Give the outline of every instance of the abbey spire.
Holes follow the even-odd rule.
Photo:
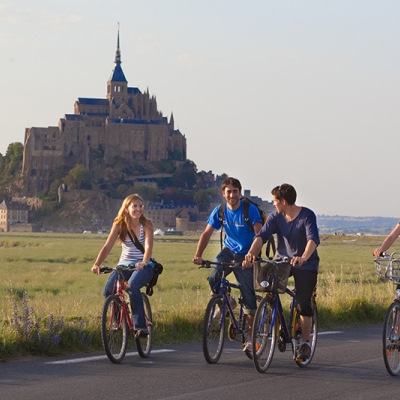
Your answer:
[[[121,99],[123,100],[127,92],[127,81],[121,67],[121,62],[122,64],[121,57],[120,43],[119,30],[119,25],[118,23],[117,46],[114,62],[116,65],[107,83],[107,97],[110,102],[113,99],[117,101]]]

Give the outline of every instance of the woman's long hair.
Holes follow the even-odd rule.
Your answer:
[[[129,214],[126,209],[130,204],[136,200],[140,200],[143,205],[143,199],[140,195],[136,194],[132,194],[125,198],[113,223],[115,225],[120,225],[120,230],[118,236],[121,243],[125,241],[130,224],[130,218]],[[151,222],[145,216],[143,212],[139,220],[140,224],[146,227],[151,227]]]

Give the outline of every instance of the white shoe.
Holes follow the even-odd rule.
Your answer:
[[[394,333],[393,333],[390,338],[390,340],[394,342],[395,341],[399,341],[399,335]]]
[[[245,341],[243,345],[243,350],[244,352],[248,351],[251,352],[252,350],[252,338],[248,335],[247,334]]]

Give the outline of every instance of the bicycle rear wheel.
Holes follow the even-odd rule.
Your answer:
[[[262,300],[257,309],[254,320],[252,339],[252,344],[253,362],[258,372],[263,373],[268,369],[272,361],[278,332],[275,326],[276,321],[272,324],[272,316],[274,307],[273,302],[270,298],[266,297],[262,299]]]
[[[152,321],[152,313],[150,303],[148,298],[146,294],[142,293],[144,309],[146,324],[149,334],[147,337],[141,338],[135,338],[137,350],[139,355],[143,358],[149,357],[151,351],[152,345],[153,328]]]
[[[122,312],[122,306],[120,298],[115,295],[111,295],[106,300],[103,307],[101,331],[103,344],[108,358],[114,363],[120,363],[124,358],[126,353],[128,341],[128,331],[126,319]]]
[[[385,366],[390,375],[395,376],[399,374],[400,370],[400,304],[398,301],[394,301],[389,307],[386,315],[383,330],[383,355]]]
[[[209,364],[217,363],[221,356],[224,344],[225,326],[225,316],[221,309],[223,306],[223,299],[219,296],[211,298],[207,306],[205,313],[203,325],[203,353],[206,360]],[[215,312],[219,307],[220,311],[216,313]]]
[[[312,298],[311,302],[312,310],[313,308],[312,324],[310,336],[310,343],[311,351],[310,356],[307,360],[303,361],[296,361],[296,364],[300,367],[307,367],[310,363],[314,355],[316,348],[317,343],[318,325],[318,317],[317,306],[314,298]],[[293,346],[294,351],[294,355],[296,358],[297,351],[301,341],[302,337],[300,327],[300,316],[295,307],[293,319],[296,321],[296,327],[298,327],[296,334],[295,340],[296,346]]]

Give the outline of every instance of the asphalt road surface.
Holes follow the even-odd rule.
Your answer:
[[[387,373],[382,359],[381,338],[382,326],[365,327],[323,332],[319,334],[316,352],[311,364],[306,368],[299,368],[292,359],[291,351],[281,353],[276,349],[273,361],[267,372],[263,374],[257,372],[252,362],[242,352],[240,343],[227,340],[221,359],[217,364],[209,365],[203,356],[201,343],[195,343],[154,348],[149,359],[141,359],[134,351],[130,351],[122,363],[118,365],[112,364],[103,353],[53,358],[28,359],[0,364],[0,399],[97,399],[188,399],[192,400],[235,399],[316,399],[320,400],[337,399],[400,399],[400,377],[392,377]]]

